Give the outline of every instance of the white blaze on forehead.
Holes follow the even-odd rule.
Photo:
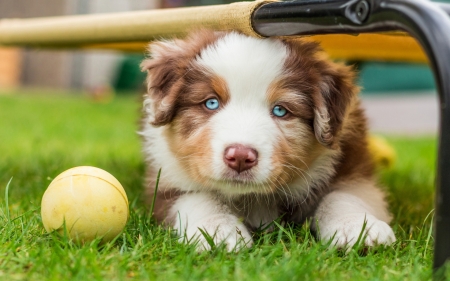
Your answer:
[[[250,96],[252,101],[265,101],[268,86],[283,72],[283,65],[288,53],[286,46],[282,42],[269,39],[260,39],[246,36],[236,33],[230,33],[217,41],[215,44],[209,46],[202,51],[196,60],[201,65],[223,78],[226,82],[232,99],[245,99]]]
[[[213,174],[214,178],[220,178],[228,168],[223,161],[224,150],[231,144],[242,144],[256,149],[258,153],[258,165],[251,169],[257,182],[266,182],[273,168],[271,160],[273,151],[277,141],[277,136],[280,132],[271,116],[271,109],[272,105],[268,103],[267,96],[269,87],[283,72],[283,67],[288,52],[286,47],[283,43],[274,40],[253,38],[235,33],[230,33],[204,49],[196,60],[203,67],[224,79],[227,85],[230,98],[226,105],[209,120],[213,132],[211,142],[213,153]]]

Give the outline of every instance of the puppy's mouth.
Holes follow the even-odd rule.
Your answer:
[[[243,171],[239,173],[236,171],[231,169],[227,169],[224,173],[222,177],[222,181],[232,183],[246,184],[250,184],[255,183],[255,177],[254,173],[250,170]]]
[[[262,194],[271,193],[272,191],[269,184],[268,184],[267,180],[258,178],[257,170],[250,169],[239,173],[237,171],[230,169],[225,169],[220,175],[215,177],[207,176],[207,180],[205,183],[205,187],[211,190],[214,190],[227,197],[231,197],[246,194]]]
[[[257,184],[256,180],[256,176],[250,171],[244,171],[240,173],[237,172],[233,170],[226,170],[228,171],[224,172],[219,180],[221,183],[233,185],[237,185],[242,187],[244,185],[253,185]]]

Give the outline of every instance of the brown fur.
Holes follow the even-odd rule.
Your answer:
[[[284,185],[300,176],[298,170],[305,171],[328,148],[339,152],[340,157],[335,167],[335,176],[322,182],[313,182],[309,195],[300,202],[287,202],[280,199],[278,203],[279,213],[285,214],[285,219],[300,222],[312,213],[323,196],[331,190],[333,183],[344,178],[359,177],[370,178],[373,172],[373,165],[367,149],[366,136],[366,121],[357,99],[358,88],[354,84],[355,75],[350,67],[331,62],[323,57],[317,44],[295,40],[284,40],[290,54],[284,65],[286,72],[269,88],[268,99],[270,104],[285,106],[290,112],[278,125],[281,130],[287,132],[280,138],[272,162],[292,165],[295,169],[281,165],[275,166],[270,181]],[[191,177],[199,180],[201,184],[207,185],[207,176],[201,174],[210,165],[208,136],[210,132],[204,130],[198,133],[201,128],[213,114],[202,105],[208,98],[218,97],[223,107],[228,101],[229,97],[226,83],[220,78],[200,68],[192,62],[202,49],[224,36],[224,33],[216,33],[203,30],[193,34],[185,40],[176,40],[172,43],[156,43],[154,48],[157,53],[155,58],[142,62],[142,68],[148,71],[148,93],[154,100],[153,108],[155,115],[152,125],[157,126],[166,125],[165,134],[171,149],[180,160],[181,164]],[[163,186],[158,193],[154,215],[158,221],[171,223],[173,218],[167,216],[168,209],[181,194],[175,187]],[[155,171],[149,166],[148,179],[149,198],[154,192]],[[289,134],[289,132],[301,132],[305,138],[299,138],[297,134]],[[277,186],[272,186],[274,193]],[[323,113],[323,118],[318,117]]]
[[[343,123],[342,130],[340,136],[340,148],[342,152],[342,156],[339,163],[336,168],[336,176],[333,181],[336,182],[342,179],[348,179],[358,177],[371,178],[374,172],[374,166],[373,159],[370,154],[367,145],[367,122],[359,101],[355,101],[350,107],[348,111],[348,115]]]
[[[291,51],[296,54],[286,61],[285,65],[289,72],[290,81],[286,83],[295,89],[301,89],[302,85],[307,85],[302,92],[311,99],[305,102],[315,110],[325,107],[329,116],[329,124],[325,124],[329,131],[321,132],[322,136],[316,133],[320,130],[315,122],[313,125],[318,141],[327,147],[341,151],[338,163],[335,166],[335,176],[328,182],[318,182],[316,187],[311,189],[311,193],[301,205],[292,204],[284,204],[279,208],[286,213],[285,219],[298,222],[302,222],[306,217],[311,216],[321,198],[333,189],[333,183],[345,178],[359,177],[370,178],[373,173],[373,167],[372,160],[369,154],[366,141],[367,133],[366,120],[357,97],[359,90],[354,83],[355,75],[351,68],[328,60],[315,43],[308,42],[304,43],[297,40],[285,40]],[[317,147],[308,152],[321,151]]]
[[[321,143],[332,148],[336,142],[335,140],[338,136],[347,107],[353,98],[357,95],[358,89],[354,84],[354,74],[349,67],[340,64],[334,63],[324,58],[318,45],[312,42],[305,42],[297,40],[284,40],[292,55],[285,61],[285,67],[288,72],[285,83],[294,89],[303,93],[311,99],[306,103],[313,109],[320,110],[321,107],[325,107],[329,116],[329,131],[321,132],[321,135],[316,135]],[[316,126],[315,131],[321,131]]]
[[[155,58],[145,60],[140,67],[148,73],[148,95],[151,95],[155,102],[154,106],[155,118],[151,125],[160,126],[169,123],[177,115],[166,131],[167,139],[172,140],[170,144],[173,151],[177,151],[180,155],[187,156],[193,153],[187,149],[181,149],[185,147],[199,146],[204,148],[205,154],[208,149],[207,145],[202,146],[206,139],[189,138],[194,129],[205,122],[211,115],[203,106],[203,102],[216,94],[224,105],[228,100],[227,87],[224,81],[219,77],[212,75],[205,80],[204,70],[197,69],[191,64],[193,59],[198,55],[202,49],[211,44],[225,34],[215,33],[205,30],[200,30],[184,40],[176,40],[172,43],[154,43],[150,48],[150,53],[164,49]],[[165,186],[164,183],[160,183],[154,208],[154,216],[159,223],[171,224],[174,218],[168,216],[168,210],[175,200],[182,194],[175,187]],[[152,167],[148,167],[146,184],[147,188],[146,198],[148,202],[152,202],[157,172]],[[186,158],[181,164],[194,175],[200,171],[188,167],[199,167],[191,164],[189,160],[196,159],[201,165],[201,154],[194,157]],[[169,107],[160,107],[161,104],[169,105]]]
[[[155,120],[151,123],[156,126],[160,126],[166,124],[171,121],[180,105],[179,102],[184,100],[184,98],[189,98],[189,95],[181,96],[185,87],[199,78],[196,74],[202,76],[199,72],[195,73],[191,73],[190,69],[192,61],[205,47],[213,43],[224,34],[220,33],[214,33],[204,30],[202,30],[192,34],[184,40],[175,40],[171,43],[165,43],[157,42],[150,46],[150,53],[163,49],[159,54],[152,59],[144,60],[140,68],[148,72],[148,92],[155,101]],[[164,103],[164,106],[158,106]]]

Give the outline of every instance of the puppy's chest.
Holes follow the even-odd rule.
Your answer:
[[[289,200],[268,196],[254,197],[256,196],[242,196],[244,197],[232,201],[228,201],[227,204],[233,213],[243,220],[244,223],[253,230],[260,229],[264,229],[274,221],[279,219],[282,221],[297,223],[302,223],[309,217],[313,215],[313,213],[317,206],[319,200],[313,200],[305,198],[297,200]]]

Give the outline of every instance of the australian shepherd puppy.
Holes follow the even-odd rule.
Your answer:
[[[389,225],[390,218],[382,191],[377,188],[373,178],[373,164],[366,145],[366,120],[357,96],[359,88],[354,85],[355,76],[350,67],[331,62],[323,54],[317,44],[297,39],[256,39],[234,32],[215,32],[203,30],[190,34],[187,38],[153,43],[150,47],[151,58],[144,60],[141,66],[148,74],[148,92],[145,96],[142,134],[147,165],[147,177],[148,199],[153,198],[157,171],[162,168],[153,216],[160,222],[178,231],[181,241],[196,242],[198,250],[208,250],[210,246],[202,232],[209,234],[217,244],[225,243],[229,251],[252,245],[252,231],[270,225],[275,219],[299,223],[311,217],[313,229],[321,239],[342,247],[354,245],[364,228],[364,243],[368,246],[393,243],[395,237]]]

